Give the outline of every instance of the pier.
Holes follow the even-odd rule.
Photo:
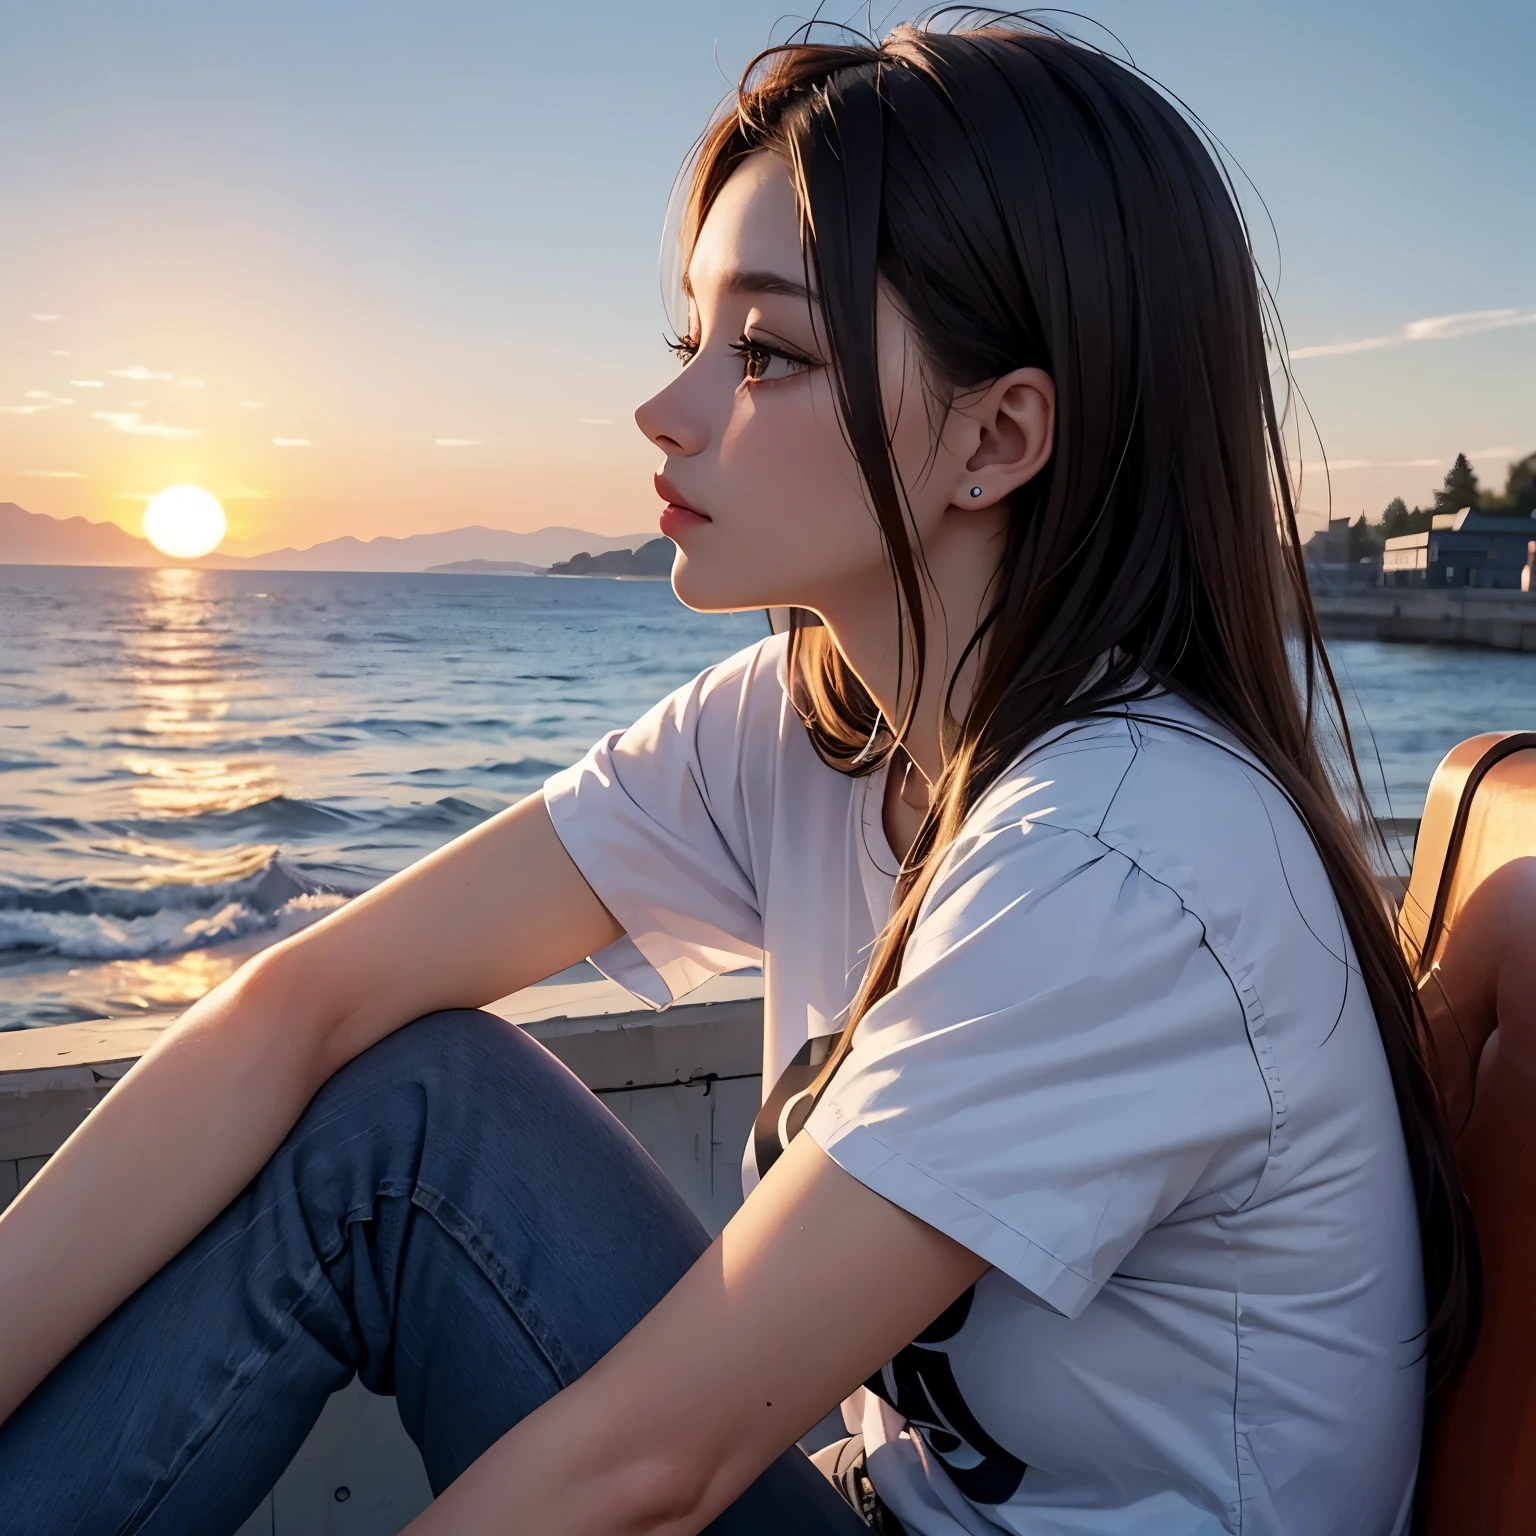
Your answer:
[[[726,975],[708,982],[662,1013],[639,1007],[632,995],[607,980],[539,985],[492,1003],[487,1010],[524,1028],[585,1081],[651,1154],[711,1234],[717,1234],[741,1202],[740,1161],[761,1097],[762,978],[755,975]],[[432,1498],[419,1455],[400,1424],[393,1399],[374,1396],[355,1381],[332,1397],[289,1467],[236,1536],[395,1536]],[[0,1210],[8,1203],[177,1016],[160,1015],[0,1032]]]
[[[1508,590],[1472,588],[1426,589],[1361,589],[1339,592],[1314,591],[1313,602],[1324,637],[1453,645],[1536,652],[1536,594]]]

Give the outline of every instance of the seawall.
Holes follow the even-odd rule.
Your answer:
[[[1378,589],[1336,593],[1314,592],[1313,600],[1323,634],[1330,638],[1352,638],[1470,646],[1536,652],[1536,594],[1471,588],[1450,590]]]

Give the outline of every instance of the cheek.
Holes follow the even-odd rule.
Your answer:
[[[714,524],[694,531],[673,574],[678,597],[693,607],[823,606],[827,590],[871,577],[888,584],[880,533],[865,498],[856,463],[843,438],[827,383],[815,378],[806,385],[761,389],[738,398],[729,424],[720,441]]]

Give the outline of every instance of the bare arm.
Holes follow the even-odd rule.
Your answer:
[[[665,1298],[594,1367],[502,1437],[408,1528],[408,1536],[693,1536],[733,1501],[786,1448],[919,1333],[988,1268],[975,1254],[858,1183],[804,1134],[797,1137],[716,1241]]]
[[[540,796],[533,796],[465,834],[291,939],[264,952],[192,1007],[121,1081],[0,1218],[0,1421],[97,1324],[178,1251],[250,1181],[331,1073],[394,1029],[438,1008],[479,1006],[549,975],[617,938],[621,931],[564,851]]]

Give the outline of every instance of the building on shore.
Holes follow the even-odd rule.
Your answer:
[[[1453,514],[1435,514],[1431,529],[1386,539],[1383,557],[1383,586],[1401,588],[1499,588],[1530,591],[1536,555],[1536,522],[1529,518],[1497,516],[1465,508]]]
[[[1330,518],[1326,529],[1316,532],[1304,544],[1303,553],[1309,584],[1314,592],[1334,592],[1379,586],[1382,567],[1381,555],[1371,553],[1350,555],[1355,542],[1351,534],[1352,518],[1344,516]]]

